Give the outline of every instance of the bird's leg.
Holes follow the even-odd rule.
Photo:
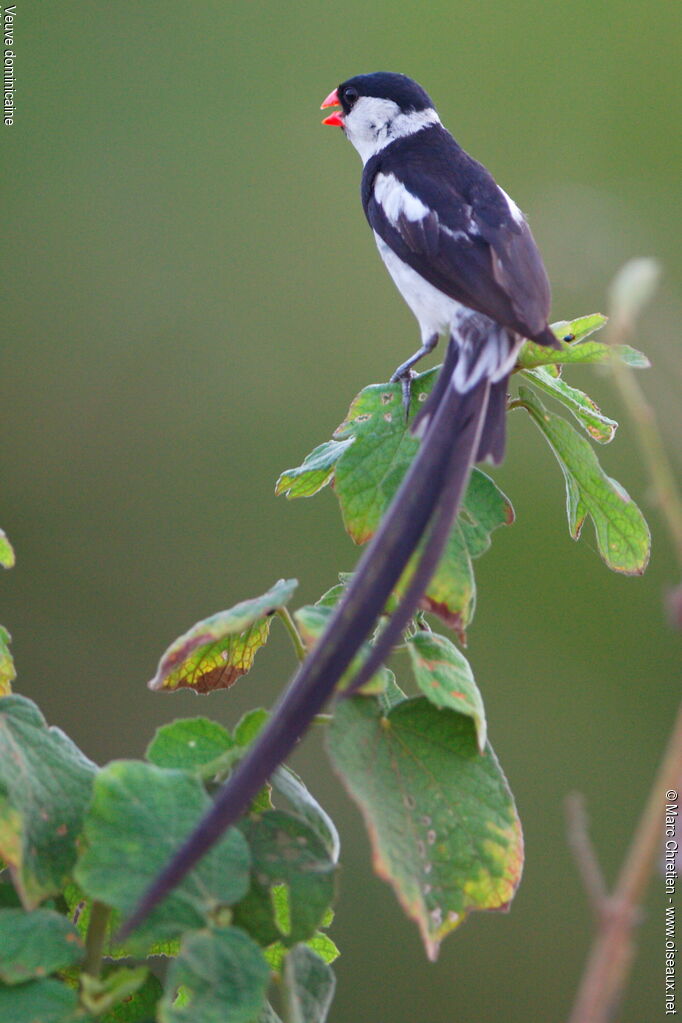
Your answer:
[[[402,387],[403,403],[406,418],[408,417],[411,398],[411,384],[414,374],[412,368],[415,364],[434,349],[440,336],[437,333],[424,340],[419,350],[414,353],[411,357],[399,366],[390,378],[390,382],[400,382]]]

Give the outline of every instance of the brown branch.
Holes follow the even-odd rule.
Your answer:
[[[682,703],[669,742],[613,893],[607,900],[607,909],[592,948],[572,1012],[568,1023],[607,1023],[620,1000],[634,952],[634,933],[640,914],[640,909],[656,859],[662,848],[666,795],[670,790],[678,792],[682,773]]]
[[[588,819],[585,807],[585,801],[582,794],[575,792],[566,796],[565,809],[567,829],[567,839],[583,882],[597,925],[602,922],[606,914],[608,899],[608,890],[598,860],[594,846],[589,836]]]
[[[682,779],[682,707],[681,703],[667,746],[612,895],[606,898],[606,911],[601,917],[569,1021],[573,1023],[608,1023],[621,1000],[635,949],[635,931],[640,917],[641,907],[657,857],[663,848],[666,802],[678,803]],[[652,409],[630,368],[614,357],[611,362],[615,381],[632,420],[644,462],[649,474],[658,506],[670,535],[679,568],[682,572],[682,502]],[[608,339],[614,344],[622,344],[633,331],[635,318],[652,294],[658,277],[658,266],[652,260],[633,260],[620,271],[612,286],[612,311]],[[587,838],[587,846],[582,845],[578,860],[587,887],[594,886],[594,878],[586,879],[585,868],[590,856],[596,858]],[[682,603],[678,586],[677,605]]]

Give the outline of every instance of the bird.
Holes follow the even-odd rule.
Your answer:
[[[409,407],[413,367],[445,337],[447,344],[443,363],[431,393],[412,420],[411,428],[421,441],[416,455],[321,637],[298,670],[265,727],[216,796],[212,806],[142,896],[118,936],[129,935],[249,806],[252,799],[300,740],[383,615],[387,601],[415,551],[421,552],[406,589],[352,679],[344,684],[343,697],[357,691],[381,666],[413,617],[442,554],[475,462],[499,463],[504,455],[508,381],[524,338],[549,347],[561,347],[549,325],[550,288],[544,264],[524,214],[483,165],[468,155],[443,125],[427,92],[415,80],[394,71],[354,75],[331,91],[320,109],[335,108],[321,123],[341,128],[362,159],[361,201],[383,263],[418,322],[421,346],[397,367],[390,380],[401,383],[404,404]]]

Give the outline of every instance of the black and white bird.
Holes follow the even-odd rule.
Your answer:
[[[499,462],[503,454],[507,380],[524,337],[553,347],[558,344],[548,325],[550,289],[542,260],[523,213],[481,164],[471,158],[445,129],[426,90],[403,74],[381,72],[356,76],[343,83],[326,98],[321,107],[341,106],[322,123],[340,126],[363,160],[362,204],[386,268],[420,324],[422,346],[394,372],[392,380],[402,380],[408,394],[410,368],[444,336],[453,341],[451,386],[462,395],[485,382],[490,383],[489,404],[483,432],[484,448],[477,456]]]
[[[482,165],[466,154],[442,125],[426,91],[402,74],[382,72],[351,77],[330,93],[321,107],[341,106],[322,123],[340,126],[363,159],[362,203],[385,265],[419,322],[422,346],[393,373],[408,399],[412,366],[433,348],[442,334],[449,341],[444,363],[431,394],[413,422],[421,441],[418,453],[361,560],[322,637],[297,672],[265,728],[217,796],[212,807],[143,896],[121,933],[122,938],[135,928],[249,806],[251,800],[300,739],[375,626],[412,555],[421,544],[419,560],[402,597],[344,695],[360,687],[384,661],[416,611],[444,548],[475,460],[499,461],[504,453],[507,383],[524,337],[545,345],[559,345],[548,325],[550,291],[543,263],[523,214]]]

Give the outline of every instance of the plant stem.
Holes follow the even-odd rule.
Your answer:
[[[97,900],[92,903],[91,913],[86,936],[86,952],[84,968],[85,972],[93,977],[99,977],[103,952],[108,924],[111,912],[110,908]]]
[[[567,837],[593,910],[597,925],[601,922],[608,908],[608,892],[595,850],[589,835],[588,820],[584,798],[580,793],[571,793],[566,797],[565,806],[567,825]]]
[[[607,901],[606,912],[590,953],[573,1009],[568,1023],[607,1023],[619,1001],[634,953],[634,931],[638,921],[639,911],[657,855],[661,849],[667,792],[671,790],[678,792],[682,778],[682,703],[668,744],[613,893]]]
[[[306,658],[306,649],[293,619],[286,607],[276,609],[276,613],[284,625],[289,635],[298,660],[301,662]]]
[[[611,360],[611,369],[622,399],[636,428],[636,435],[655,495],[657,505],[664,519],[672,541],[679,570],[682,575],[682,500],[676,486],[674,474],[657,427],[654,414],[634,373],[626,364],[616,357]],[[620,336],[612,339],[612,343],[621,343],[624,337]]]
[[[682,779],[682,707],[681,703],[665,752],[612,895],[607,899],[570,1018],[568,1023],[607,1023],[620,1001],[634,953],[634,931],[638,923],[639,909],[664,837],[663,825],[667,802],[678,803]],[[611,361],[613,376],[632,421],[659,508],[671,537],[679,569],[682,573],[682,502],[662,439],[658,430],[654,413],[632,371],[616,356]],[[622,269],[612,285],[613,307],[608,336],[611,345],[622,344],[633,330],[635,318],[655,285],[657,270],[651,260],[633,260]]]

